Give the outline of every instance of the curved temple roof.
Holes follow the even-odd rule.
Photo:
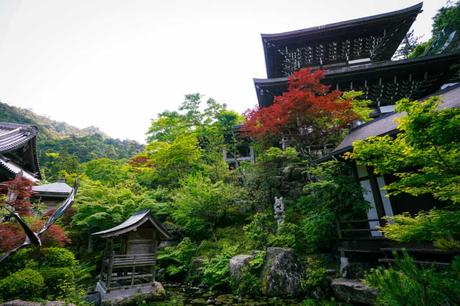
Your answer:
[[[265,56],[267,75],[270,79],[289,75],[294,71],[307,66],[321,66],[331,64],[346,64],[354,60],[369,58],[371,60],[390,60],[417,16],[422,10],[423,2],[401,10],[382,14],[335,23],[282,33],[272,34],[261,34],[262,38]]]
[[[10,123],[6,123],[0,122],[0,154],[9,152],[17,149],[25,145],[28,141],[32,139],[36,136],[38,132],[38,128],[34,126]]]
[[[401,113],[391,113],[386,116],[380,118],[359,126],[352,130],[338,146],[334,150],[331,155],[339,155],[347,151],[352,151],[353,141],[362,140],[372,136],[379,136],[395,134],[398,133],[396,119],[405,115],[405,111]],[[460,84],[450,86],[429,96],[440,96],[442,102],[439,106],[440,109],[447,108],[460,108]]]
[[[94,233],[91,235],[99,236],[103,238],[118,236],[137,229],[139,227],[145,223],[149,222],[162,234],[163,238],[167,240],[172,238],[171,237],[167,230],[161,225],[162,224],[158,221],[151,215],[150,210],[142,210],[131,215],[127,220],[120,224],[112,228]]]
[[[38,129],[36,126],[21,124],[0,122],[0,166],[1,166],[13,174],[17,174],[22,171],[24,171],[24,176],[33,181],[38,180],[35,178],[40,178],[39,166],[36,151],[36,137],[38,133]],[[25,148],[22,150],[18,149]]]

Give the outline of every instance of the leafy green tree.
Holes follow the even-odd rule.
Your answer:
[[[380,305],[410,306],[431,305],[458,305],[460,302],[460,259],[458,256],[447,269],[441,271],[437,271],[432,267],[418,267],[411,257],[406,253],[403,257],[398,259],[395,264],[388,269],[380,268],[372,270],[366,277],[366,281],[369,285],[378,289],[377,304]]]
[[[245,199],[244,191],[232,185],[222,182],[212,183],[209,178],[199,175],[189,177],[182,182],[181,188],[178,192],[175,204],[175,208],[172,214],[174,221],[183,228],[186,234],[194,240],[198,240],[212,236],[215,238],[215,228],[236,223],[241,216],[241,211],[242,203]]]
[[[307,247],[311,251],[316,251],[330,247],[332,242],[337,239],[336,224],[337,221],[357,218],[361,218],[367,211],[369,205],[363,198],[360,185],[350,176],[350,170],[347,165],[338,161],[334,160],[322,163],[307,170],[310,180],[304,187],[305,195],[299,198],[296,204],[296,211],[302,213],[297,216],[301,231],[303,232]]]
[[[353,144],[354,148],[353,153],[346,154],[348,158],[353,158],[359,163],[374,167],[376,173],[381,175],[386,174],[394,174],[400,179],[386,187],[390,194],[407,193],[415,196],[425,194],[431,194],[440,200],[455,203],[460,202],[460,132],[460,108],[449,108],[439,109],[439,97],[432,97],[422,101],[411,101],[404,99],[397,102],[396,111],[408,113],[399,120],[398,128],[401,132],[394,138],[389,136],[377,137],[372,137],[362,141],[358,141]]]
[[[99,181],[110,186],[115,186],[123,183],[128,184],[133,178],[125,161],[121,160],[116,160],[105,158],[100,158],[82,164],[83,171],[90,179],[94,180]]]

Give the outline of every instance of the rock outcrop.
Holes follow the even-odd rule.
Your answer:
[[[231,258],[229,263],[230,267],[230,274],[233,279],[238,280],[240,279],[243,268],[249,263],[249,261],[255,257],[255,255],[251,255],[241,254],[242,255],[237,255]]]
[[[262,292],[268,296],[295,296],[301,294],[301,282],[305,269],[295,254],[294,250],[289,248],[269,247],[266,254],[265,264],[262,273]]]
[[[349,303],[359,303],[364,304],[373,305],[377,296],[377,291],[365,285],[360,281],[355,279],[349,279],[340,278],[332,280],[331,287],[334,294],[337,299]]]

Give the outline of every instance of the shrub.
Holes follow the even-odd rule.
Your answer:
[[[434,241],[437,246],[446,249],[460,249],[458,240],[460,240],[460,211],[451,211],[434,209],[427,212],[420,212],[417,216],[413,217],[407,214],[394,216],[389,218],[388,219],[394,222],[386,225],[382,230],[387,238],[403,242],[413,242]]]
[[[67,267],[57,268],[52,268],[46,267],[39,270],[42,276],[43,276],[47,291],[46,293],[48,298],[52,299],[69,296],[75,293],[74,279],[75,277],[73,269]]]
[[[316,295],[320,295],[327,298],[327,288],[328,282],[327,271],[324,264],[321,260],[312,257],[308,257],[306,261],[307,261],[307,266],[305,275],[301,283],[302,288],[304,291],[309,293],[315,291]]]
[[[445,271],[436,271],[433,267],[425,268],[418,268],[411,257],[405,253],[403,257],[398,259],[395,265],[388,269],[380,268],[372,270],[366,277],[367,284],[378,289],[379,293],[377,299],[377,303],[384,305],[404,306],[437,305],[460,305],[460,257],[456,258],[449,269]]]
[[[183,227],[186,233],[195,239],[206,238],[213,234],[217,226],[222,226],[236,223],[240,219],[241,215],[240,209],[241,205],[240,201],[244,194],[242,190],[230,184],[227,184],[221,181],[214,183],[208,178],[200,175],[191,176],[184,180],[178,194],[176,202],[177,206],[172,213],[174,221],[179,225]]]
[[[256,213],[253,217],[252,221],[248,225],[244,226],[244,230],[246,238],[251,241],[254,248],[261,248],[267,245],[268,241],[268,236],[274,224],[273,216],[267,213]]]
[[[70,251],[63,248],[54,247],[48,248],[42,250],[42,256],[40,262],[40,266],[51,267],[75,267],[77,263],[74,254]]]
[[[292,248],[297,246],[297,240],[298,226],[295,224],[284,221],[278,226],[278,230],[276,235],[270,235],[268,244],[271,246],[280,247],[287,247]]]
[[[331,211],[325,210],[323,211],[317,211],[311,212],[306,216],[302,220],[300,225],[306,244],[311,251],[315,251],[323,249],[329,246],[331,241],[335,238],[336,234],[334,230],[335,230],[335,216]]]
[[[17,298],[30,300],[39,298],[43,291],[45,286],[44,279],[40,273],[33,269],[25,268],[27,269],[20,270],[1,280],[0,281],[0,293],[3,300],[14,299],[18,299]]]
[[[197,246],[189,239],[191,238],[185,237],[177,246],[167,247],[162,251],[158,253],[157,257],[161,266],[167,266],[166,271],[167,276],[182,276],[186,274],[189,270],[191,265],[192,258],[196,255],[197,250]]]
[[[234,245],[224,249],[221,254],[218,255],[209,259],[205,260],[202,270],[203,276],[202,280],[202,284],[208,286],[210,289],[226,287],[230,285],[230,271],[229,262],[231,257],[235,255],[238,246]]]

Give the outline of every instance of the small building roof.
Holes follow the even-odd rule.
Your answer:
[[[400,113],[390,113],[387,115],[359,126],[352,130],[345,138],[335,149],[331,154],[336,156],[348,151],[351,151],[353,143],[358,140],[363,140],[372,136],[381,136],[395,134],[398,132],[395,120],[405,115],[405,111]],[[460,108],[460,83],[455,85],[447,87],[429,96],[440,96],[442,102],[439,106],[439,108]]]
[[[135,230],[145,223],[150,222],[161,234],[163,239],[168,240],[172,238],[168,232],[156,218],[154,218],[149,210],[142,210],[131,215],[127,220],[120,224],[112,228],[94,233],[91,235],[98,236],[105,238],[112,237],[121,235]]]
[[[58,181],[60,182],[55,182],[53,183],[35,186],[32,187],[33,192],[38,195],[40,196],[49,197],[66,197],[71,193],[72,189],[72,187],[71,187],[64,182],[62,181]]]

